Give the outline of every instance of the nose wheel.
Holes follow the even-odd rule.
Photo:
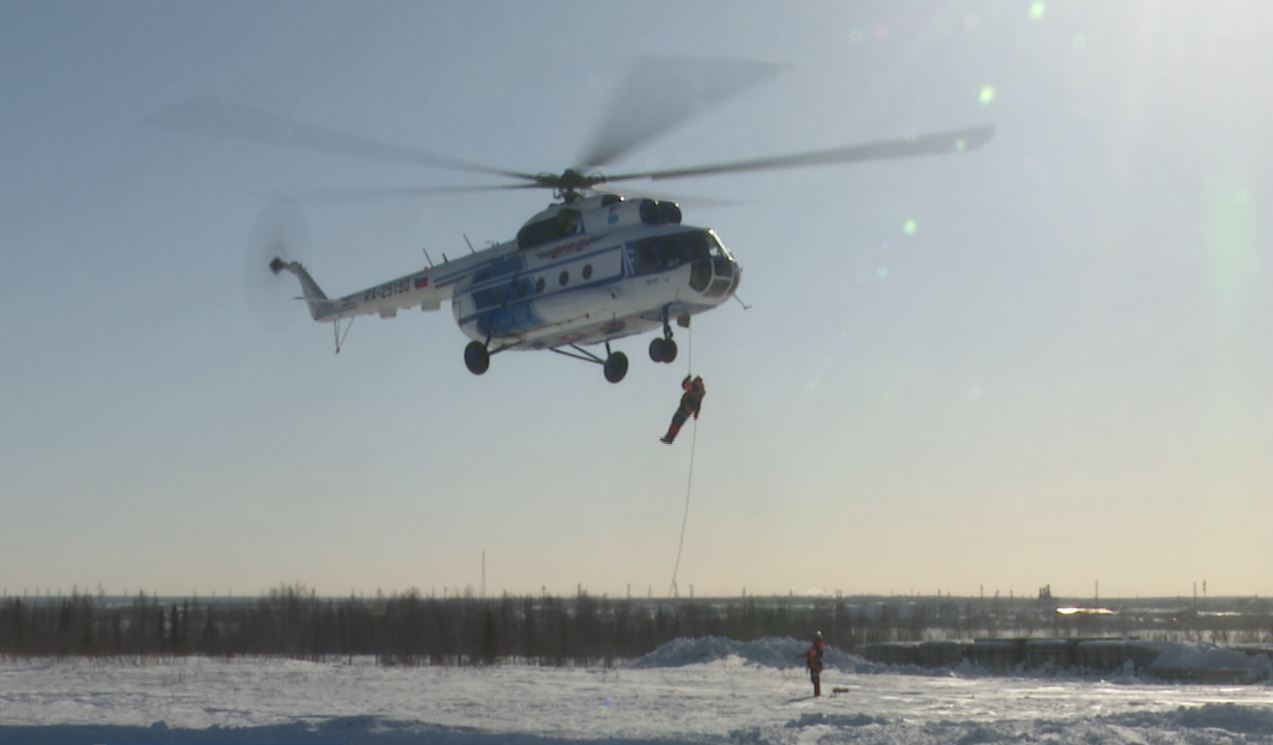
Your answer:
[[[664,307],[663,314],[663,336],[652,340],[649,346],[649,355],[652,361],[659,363],[671,363],[677,358],[677,344],[673,340],[673,333],[668,316],[668,311]]]
[[[654,338],[649,345],[649,355],[652,361],[659,363],[671,363],[676,359],[678,351],[677,345],[671,338]]]

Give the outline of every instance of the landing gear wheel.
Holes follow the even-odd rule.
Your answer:
[[[677,357],[678,350],[676,342],[671,339],[665,339],[663,346],[663,357],[661,361],[665,363],[672,363]]]
[[[656,338],[651,341],[649,348],[650,357],[654,362],[667,363],[673,362],[677,356],[677,345],[673,340],[665,338]]]
[[[625,376],[629,366],[629,362],[627,356],[622,352],[613,352],[606,359],[603,366],[605,379],[611,383],[619,383]]]
[[[478,341],[472,341],[466,347],[464,353],[465,364],[470,372],[476,375],[481,375],[488,370],[490,362],[490,355],[485,345]]]

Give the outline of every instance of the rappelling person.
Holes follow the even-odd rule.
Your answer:
[[[687,374],[682,382],[683,395],[666,434],[659,440],[666,444],[672,444],[682,426],[691,414],[697,419],[700,412],[702,400],[705,395],[705,386],[701,376],[691,377]]]
[[[807,669],[810,675],[815,697],[820,697],[820,674],[823,669],[823,654],[826,646],[821,631],[816,631],[811,646],[804,654]]]

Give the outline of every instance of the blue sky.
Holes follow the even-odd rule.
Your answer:
[[[256,592],[288,580],[331,592],[478,587],[483,549],[491,591],[665,592],[676,553],[692,441],[658,445],[688,362],[708,380],[679,585],[702,594],[797,591],[1027,593],[1048,582],[1060,594],[1184,594],[1205,578],[1213,594],[1266,594],[1273,424],[1273,310],[1267,237],[1273,99],[1252,77],[1271,67],[1271,12],[1261,4],[1051,2],[855,3],[196,3],[0,2],[1,163],[0,380],[0,591],[80,587],[184,593]],[[263,194],[308,188],[480,182],[476,177],[190,137],[144,124],[168,105],[210,95],[355,133],[521,171],[559,171],[581,152],[622,77],[643,54],[733,57],[782,63],[781,74],[616,163],[623,171],[752,157],[989,122],[998,128],[986,149],[957,157],[659,182],[658,188],[683,197],[687,223],[714,226],[743,265],[743,300],[697,318],[675,366],[650,364],[642,337],[619,344],[634,362],[622,385],[606,385],[596,368],[547,354],[501,354],[481,379],[468,374],[450,311],[357,321],[340,356],[283,283],[262,282],[249,253]],[[329,294],[350,292],[421,267],[424,258],[510,237],[551,195],[515,192],[352,205],[306,204],[313,240],[303,259]],[[696,195],[739,205],[693,204]]]

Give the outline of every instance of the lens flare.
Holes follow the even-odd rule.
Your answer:
[[[982,105],[989,105],[995,98],[996,94],[995,87],[986,84],[981,90],[979,96],[979,100]]]

